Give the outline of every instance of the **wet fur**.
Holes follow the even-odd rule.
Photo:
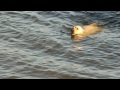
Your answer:
[[[91,34],[93,34],[101,30],[101,29],[100,25],[96,23],[91,23],[93,24],[86,25],[82,27],[84,29],[83,33],[75,35],[74,34],[74,33],[75,32],[73,28],[71,31],[71,39],[80,39]]]

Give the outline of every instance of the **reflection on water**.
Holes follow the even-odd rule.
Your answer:
[[[83,46],[81,46],[75,43],[72,43],[72,46],[74,50],[79,50],[83,48]]]

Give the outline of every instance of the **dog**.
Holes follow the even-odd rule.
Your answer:
[[[72,28],[71,33],[71,39],[80,39],[88,35],[93,34],[99,31],[100,31],[100,27],[99,24],[95,23],[91,23],[93,24],[86,25],[82,27],[82,26],[77,25]]]

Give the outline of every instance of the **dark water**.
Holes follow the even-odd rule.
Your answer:
[[[106,79],[113,78],[120,79],[120,12],[114,11],[1,11],[0,14],[0,71],[0,78],[3,79],[60,79],[84,79],[88,78],[93,79],[99,79],[104,78]],[[75,25],[85,25],[91,22],[97,22],[102,24],[102,31],[84,38],[76,44],[84,48],[76,49],[72,45],[76,43],[72,43],[70,35],[70,29]]]

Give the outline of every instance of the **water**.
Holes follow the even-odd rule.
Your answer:
[[[3,79],[60,79],[87,79],[85,78],[92,79],[110,79],[108,78],[119,79],[120,77],[120,21],[120,11],[63,11],[1,11],[0,14],[0,71],[0,78]],[[98,22],[102,24],[102,31],[92,35],[87,36],[77,43],[73,43],[71,39],[70,33],[70,29],[75,25],[85,25],[91,22]],[[75,45],[79,46],[83,48],[79,48],[72,47]]]

